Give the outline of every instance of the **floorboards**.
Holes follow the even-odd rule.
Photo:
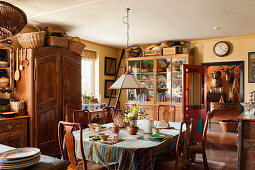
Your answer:
[[[237,133],[226,133],[219,131],[208,130],[207,135],[207,144],[206,149],[207,159],[210,160],[214,161],[225,162],[226,164],[224,168],[224,169],[229,170],[234,170],[236,169],[237,157],[237,146],[236,148]],[[194,169],[199,170],[193,166],[192,165],[190,169]],[[197,157],[202,159],[202,157],[201,155],[197,155]],[[201,164],[201,169],[203,169],[203,167]]]

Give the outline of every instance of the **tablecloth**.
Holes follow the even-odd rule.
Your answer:
[[[150,134],[143,134],[141,129],[136,135],[129,135],[125,129],[120,131],[120,136],[123,141],[112,145],[94,141],[89,141],[89,136],[98,134],[98,132],[90,131],[88,128],[83,130],[83,144],[85,156],[87,160],[91,161],[105,165],[109,165],[118,163],[119,165],[118,169],[132,170],[137,169],[153,169],[157,156],[162,153],[168,151],[175,151],[176,144],[178,137],[179,133],[180,123],[170,122],[170,126],[174,129],[161,129],[160,133],[167,135],[164,140],[160,140],[155,141],[150,138]],[[80,157],[80,132],[78,131],[73,132],[75,137],[76,151],[77,157]],[[113,135],[113,133],[108,129],[100,132],[107,133]],[[112,126],[112,124],[106,124],[103,126],[108,127]]]

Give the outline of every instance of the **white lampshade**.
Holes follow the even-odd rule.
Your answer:
[[[139,80],[128,71],[126,73],[122,75],[119,79],[115,81],[109,89],[145,89],[146,87],[141,84]]]

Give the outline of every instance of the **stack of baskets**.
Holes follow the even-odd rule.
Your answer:
[[[46,45],[49,46],[63,47],[66,48],[68,47],[68,40],[65,36],[64,38],[65,35],[63,31],[60,27],[54,26],[48,26],[43,29],[46,33]]]
[[[39,31],[35,32],[34,32],[22,34],[18,34],[18,40],[20,44],[23,48],[36,48],[44,46],[44,45],[49,46],[59,47],[68,48],[75,53],[79,55],[81,55],[82,52],[86,46],[86,45],[81,42],[80,38],[76,37],[69,39],[67,37],[65,33],[62,29],[61,27],[54,26],[50,26],[43,28],[43,32],[37,27],[33,25],[29,25]]]

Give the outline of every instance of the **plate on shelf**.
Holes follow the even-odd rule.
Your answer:
[[[0,112],[0,116],[4,118],[12,118],[13,117],[18,113],[14,112],[2,112],[1,114]]]
[[[157,64],[158,68],[163,68],[164,70],[167,66],[167,65],[163,60],[159,60]]]
[[[165,76],[161,74],[161,75],[156,76],[158,77],[158,80],[166,80],[166,77]]]

